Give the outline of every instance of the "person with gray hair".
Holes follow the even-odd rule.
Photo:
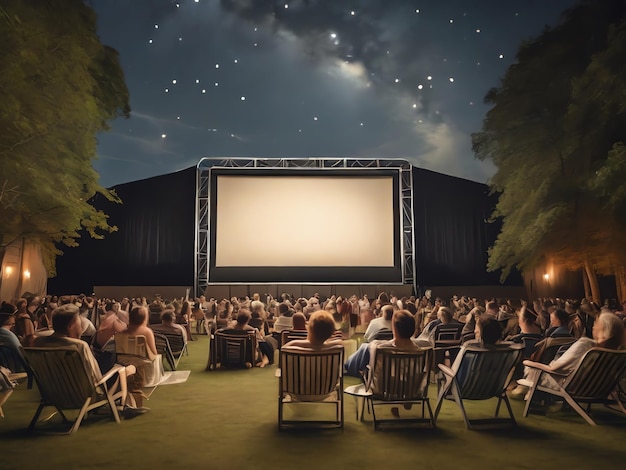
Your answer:
[[[593,347],[598,347],[616,350],[620,348],[624,343],[624,323],[613,313],[606,312],[599,315],[594,323],[592,332],[593,338],[582,337],[574,343],[558,358],[551,361],[547,368],[551,371],[558,372],[559,376],[556,378],[549,374],[542,374],[541,385],[550,388],[557,389],[556,379],[560,381],[564,380],[564,374],[569,374],[574,371],[586,352]],[[526,360],[522,362],[526,366],[538,366],[546,370],[545,364],[541,364],[530,360]],[[526,387],[531,386],[526,379],[517,382]]]
[[[392,324],[391,322],[394,311],[394,307],[390,304],[386,304],[381,307],[381,316],[375,319],[370,322],[366,331],[364,335],[364,340],[367,342],[371,341],[381,330],[385,329],[392,330]]]

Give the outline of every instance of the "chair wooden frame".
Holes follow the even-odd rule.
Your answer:
[[[333,428],[343,428],[344,421],[343,382],[343,362],[344,350],[343,345],[336,345],[322,349],[318,349],[295,347],[283,347],[280,352],[281,358],[281,367],[276,370],[278,381],[278,427],[279,431],[289,428],[300,427]],[[284,406],[304,406],[312,404],[327,404],[335,407],[335,418],[326,420],[284,419]]]
[[[362,421],[366,401],[374,422],[374,429],[377,430],[386,425],[403,426],[418,424],[427,424],[431,427],[436,427],[428,394],[429,376],[432,363],[431,355],[434,353],[431,347],[413,351],[405,351],[389,347],[382,347],[376,349],[376,358],[374,369],[369,368],[363,384],[347,387],[343,392],[356,397],[357,401],[357,420],[359,420],[359,400],[361,411],[360,416]],[[399,405],[412,405],[421,404],[421,417],[410,416],[405,418],[383,419],[377,418],[376,413],[377,407]],[[428,410],[428,417],[424,414]]]
[[[473,346],[462,348],[461,352],[462,356],[455,361],[454,369],[442,364],[438,364],[445,377],[445,382],[439,391],[435,415],[435,423],[444,400],[452,398],[461,410],[467,428],[472,429],[478,425],[495,425],[504,424],[517,425],[515,420],[509,400],[506,394],[506,390],[512,379],[517,365],[522,360],[523,346],[519,344],[512,344],[507,348],[502,347],[490,349]],[[498,397],[494,418],[469,419],[462,400],[485,400]],[[509,414],[509,418],[498,417],[501,403],[504,402]]]
[[[552,371],[545,364],[526,364],[531,371],[527,379],[532,383],[528,395],[524,412],[524,417],[528,416],[535,393],[542,392],[563,398],[569,406],[577,412],[589,425],[596,426],[595,421],[590,417],[591,405],[601,403],[613,410],[616,410],[610,405],[614,401],[618,410],[626,416],[626,411],[618,395],[620,382],[623,378],[626,371],[626,351],[618,351],[601,348],[592,348],[586,352],[575,370],[568,374],[559,374]],[[555,379],[555,388],[540,385],[544,373]],[[586,411],[582,408],[581,404],[587,404]],[[612,396],[613,401],[608,398]]]
[[[79,410],[77,417],[68,431],[61,434],[71,434],[77,430],[86,414],[91,410],[107,405],[110,409],[114,420],[119,423],[120,419],[116,403],[119,399],[119,407],[125,404],[127,395],[126,368],[120,365],[116,365],[99,380],[94,383],[89,365],[76,348],[70,347],[62,348],[24,348],[24,353],[27,361],[32,370],[41,395],[41,400],[39,406],[28,427],[29,431],[34,430],[39,420],[39,416],[45,407],[54,407],[57,411],[41,421],[46,422],[58,412],[65,422],[70,422],[63,412],[69,410]],[[109,384],[114,377],[113,383]]]

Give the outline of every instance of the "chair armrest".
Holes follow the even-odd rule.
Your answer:
[[[528,360],[524,360],[523,365],[532,369],[536,369],[553,375],[557,375],[566,376],[570,374],[566,373],[565,373],[552,370],[548,365],[541,363]]]
[[[125,368],[125,366],[117,364],[115,364],[107,373],[103,375],[101,379],[95,384],[97,385],[101,385],[103,384],[112,377],[117,374],[123,369]]]
[[[454,377],[455,373],[450,367],[444,364],[438,364],[438,366],[445,375],[449,377]]]

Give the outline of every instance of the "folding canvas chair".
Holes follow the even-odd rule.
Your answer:
[[[377,348],[374,369],[368,369],[364,384],[347,387],[344,392],[357,397],[357,421],[359,417],[359,400],[361,404],[361,420],[363,417],[365,401],[367,401],[369,410],[371,406],[375,429],[379,429],[381,425],[391,424],[396,425],[419,424],[428,424],[434,428],[433,414],[428,396],[428,389],[432,349],[427,348],[413,351],[404,351],[389,347]],[[392,405],[407,405],[417,404],[421,405],[421,417],[412,417],[388,419],[377,418],[376,411],[377,407]],[[424,416],[427,408],[429,417]]]
[[[107,405],[110,409],[115,422],[120,422],[116,401],[123,407],[127,397],[125,366],[117,365],[100,379],[94,383],[93,376],[90,365],[76,348],[70,347],[62,348],[24,348],[24,353],[27,361],[32,370],[41,395],[41,400],[38,408],[29,425],[29,430],[33,430],[37,424],[42,410],[46,407],[54,407],[66,423],[69,421],[63,411],[79,409],[78,416],[66,434],[75,433],[88,411]],[[56,412],[42,421],[47,421],[54,416]],[[115,377],[112,386],[109,380]]]
[[[321,350],[308,348],[292,347],[282,348],[280,352],[281,358],[281,367],[275,371],[279,381],[278,412],[278,427],[279,431],[292,427],[312,427],[343,428],[344,418],[343,393],[343,360],[344,350],[343,345],[336,345]],[[326,419],[307,419],[312,415],[292,414],[286,420],[284,412],[285,407],[311,407],[315,405],[327,408],[334,406],[334,417]]]
[[[175,367],[177,367],[183,354],[189,355],[187,341],[186,341],[183,335],[179,335],[174,333],[166,332],[161,333],[167,337],[169,342],[170,346],[175,362]]]
[[[226,368],[251,368],[255,365],[257,348],[256,336],[254,332],[230,330],[224,331],[217,331],[214,336],[214,340],[211,341],[211,347],[209,365],[209,371],[221,367]]]
[[[175,371],[177,367],[177,362],[172,351],[169,340],[167,336],[161,333],[155,331],[154,334],[157,351],[165,360],[169,366],[170,370]]]
[[[161,354],[155,354],[149,349],[144,335],[132,335],[125,333],[117,333],[115,337],[116,362],[125,365],[132,364],[138,368],[142,367],[145,380],[143,387],[149,388],[158,386],[164,375],[163,359]]]
[[[10,370],[12,374],[11,379],[21,384],[25,380],[27,380],[27,388],[32,390],[33,379],[33,375],[31,370],[24,358],[20,349],[16,349],[14,346],[0,342],[0,365],[5,367]]]
[[[439,363],[440,370],[444,373],[445,381],[439,392],[435,415],[435,423],[441,408],[443,400],[452,397],[461,410],[467,428],[471,429],[476,425],[510,424],[516,425],[506,390],[512,379],[517,364],[522,360],[523,346],[518,344],[511,344],[507,348],[501,347],[490,349],[473,346],[462,348],[461,352],[462,356],[458,357],[451,368]],[[467,416],[463,400],[485,400],[498,397],[494,418],[471,419]],[[503,401],[509,413],[510,418],[502,418],[498,417],[500,406]]]
[[[563,398],[569,406],[573,409],[592,426],[597,425],[590,415],[592,403],[601,403],[608,406],[613,402],[609,397],[613,397],[619,411],[626,415],[626,410],[618,397],[618,386],[626,371],[626,351],[618,351],[601,348],[592,348],[586,352],[576,369],[568,374],[559,374],[550,370],[542,364],[536,366],[532,365],[528,366],[531,371],[527,380],[532,383],[524,411],[524,417],[528,415],[534,395],[538,391]],[[544,375],[551,376],[554,380],[550,382],[550,386],[542,385],[542,379]],[[582,408],[581,404],[587,404],[586,411]]]

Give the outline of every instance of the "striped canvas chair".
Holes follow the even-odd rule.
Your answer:
[[[531,372],[528,377],[528,381],[532,382],[523,416],[528,416],[534,394],[538,391],[563,398],[567,403],[573,409],[592,426],[596,425],[590,414],[592,404],[597,403],[608,405],[614,401],[619,411],[626,415],[626,410],[618,397],[618,387],[626,371],[626,351],[618,351],[601,348],[592,348],[586,352],[576,369],[569,374],[563,375],[549,370],[543,364],[529,365]],[[555,388],[541,385],[544,374],[551,376],[555,381],[551,384]],[[587,404],[586,411],[582,408],[581,404]],[[611,395],[614,400],[608,400]]]
[[[495,348],[484,348],[472,345],[461,349],[460,355],[451,368],[439,363],[440,370],[444,373],[445,381],[439,392],[435,415],[435,423],[444,400],[452,398],[461,410],[467,428],[471,429],[478,425],[516,424],[506,391],[513,377],[516,366],[522,360],[523,346],[518,344],[511,344],[507,346],[501,345]],[[487,400],[493,398],[498,398],[494,418],[469,419],[464,404],[464,400],[468,401],[477,400]],[[502,401],[506,406],[510,417],[498,417],[499,412]]]
[[[343,361],[344,349],[342,344],[320,350],[297,347],[283,347],[280,352],[280,366],[275,373],[279,380],[278,415],[278,425],[279,431],[292,427],[330,427],[343,428],[344,420],[344,410],[342,393],[343,389]],[[285,419],[284,407],[308,407],[313,411],[312,405],[324,405],[325,408],[334,407],[334,417],[326,419],[309,419],[312,415],[304,414],[292,414],[290,418]]]

